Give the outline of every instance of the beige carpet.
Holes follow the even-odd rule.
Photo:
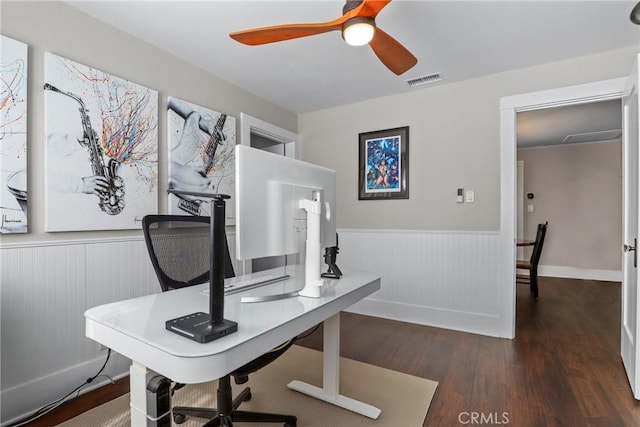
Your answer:
[[[299,346],[293,346],[289,351],[267,367],[251,375],[249,385],[252,391],[252,399],[242,404],[240,408],[255,411],[284,413],[297,416],[299,427],[321,426],[326,427],[386,426],[393,427],[417,427],[422,426],[437,386],[436,382],[347,359],[341,358],[341,371],[340,392],[344,395],[374,405],[383,411],[376,421],[288,389],[285,385],[295,378],[321,387],[322,375],[322,353]],[[130,426],[129,393],[59,425],[67,427],[92,427],[96,426],[121,427]],[[215,382],[187,386],[176,393],[171,402],[175,405],[214,407]],[[202,425],[206,420],[190,418],[180,426],[189,427]],[[255,426],[259,424],[235,423],[234,426]],[[241,388],[232,383],[235,395]]]

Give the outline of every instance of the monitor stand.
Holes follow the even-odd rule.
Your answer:
[[[231,197],[227,195],[182,191],[170,189],[169,192],[178,195],[186,195],[206,198],[210,199],[211,210],[210,227],[211,244],[210,255],[210,272],[209,313],[197,312],[166,321],[166,329],[192,340],[202,343],[207,343],[237,331],[238,326],[236,322],[224,319],[224,263],[226,250],[225,227],[225,200]]]
[[[320,266],[321,241],[320,236],[321,231],[320,222],[322,204],[319,192],[314,192],[313,199],[304,199],[299,202],[299,208],[306,210],[307,220],[307,231],[305,257],[304,287],[298,291],[276,294],[256,296],[248,296],[240,298],[242,303],[250,303],[271,301],[289,298],[299,296],[319,299],[324,282],[321,277]]]
[[[321,289],[323,285],[323,280],[321,279],[320,266],[321,243],[320,238],[321,229],[320,226],[321,206],[320,193],[315,191],[313,200],[307,199],[300,201],[300,207],[306,211],[307,219],[307,233],[305,257],[305,287],[299,291],[299,295],[304,297],[317,298],[321,296]]]

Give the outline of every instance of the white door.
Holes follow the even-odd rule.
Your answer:
[[[517,204],[516,211],[517,215],[516,228],[516,235],[517,239],[524,239],[524,206],[525,202],[524,195],[524,161],[517,161]],[[517,247],[517,253],[516,255],[518,260],[524,260],[524,247]]]
[[[638,254],[637,248],[639,211],[638,207],[639,197],[639,151],[638,147],[640,122],[638,104],[638,84],[639,80],[638,69],[638,59],[637,57],[622,100],[623,104],[623,213],[623,262],[621,332],[621,355],[635,399],[640,399],[640,388],[639,365],[640,346],[638,346],[638,299],[640,295],[637,290],[638,278]]]

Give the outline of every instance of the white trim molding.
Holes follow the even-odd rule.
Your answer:
[[[622,270],[616,270],[589,269],[563,266],[539,265],[538,275],[544,277],[568,278],[573,279],[590,280],[614,282],[622,282]]]
[[[500,163],[501,171],[500,186],[501,190],[500,229],[500,257],[496,267],[500,269],[502,296],[500,303],[500,311],[506,323],[503,327],[509,329],[511,338],[515,336],[515,291],[514,287],[516,268],[515,270],[516,251],[515,246],[516,212],[516,112],[568,105],[573,105],[621,98],[627,81],[626,77],[622,77],[585,84],[500,98]]]

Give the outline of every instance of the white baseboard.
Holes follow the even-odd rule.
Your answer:
[[[104,356],[85,362],[28,382],[3,390],[0,395],[2,403],[1,426],[8,425],[32,413],[36,409],[63,397],[81,384],[88,378],[93,377],[103,365],[107,354],[105,350]],[[102,373],[116,380],[129,374],[130,360],[112,351],[110,359]],[[107,384],[111,381],[106,376],[100,376],[91,384],[82,389],[79,394],[83,394]]]
[[[466,312],[455,310],[440,309],[436,307],[430,307],[378,300],[369,297],[346,309],[347,312],[383,318],[434,327],[497,337],[503,337],[499,331],[503,330],[500,317],[480,313]]]
[[[544,266],[540,265],[538,271],[539,276],[548,277],[567,278],[604,281],[621,282],[622,280],[622,271],[618,270],[609,270],[589,269],[561,266]]]

